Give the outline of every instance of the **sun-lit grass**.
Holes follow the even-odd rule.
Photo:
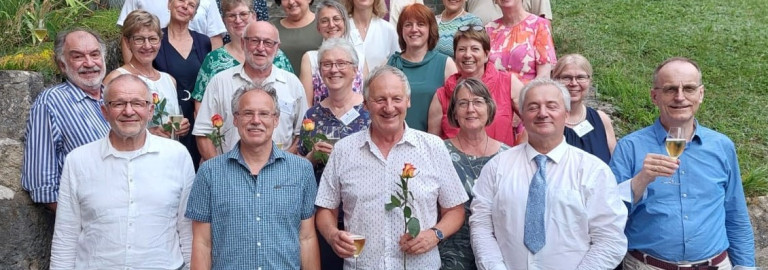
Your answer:
[[[594,66],[596,83],[602,100],[614,104],[618,111],[613,115],[619,137],[650,124],[659,113],[648,97],[652,72],[657,64],[669,57],[682,56],[696,60],[701,67],[706,88],[704,102],[697,116],[700,123],[729,136],[736,144],[743,176],[766,179],[766,173],[751,174],[753,170],[766,167],[768,149],[768,91],[768,17],[763,14],[768,10],[764,0],[738,0],[725,2],[712,0],[635,0],[603,1],[569,0],[552,2],[556,18],[553,27],[558,55],[580,53],[586,56]]]

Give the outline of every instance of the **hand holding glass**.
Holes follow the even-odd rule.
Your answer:
[[[682,127],[671,127],[668,132],[666,138],[665,144],[668,155],[673,159],[676,160],[681,156],[685,148],[687,140],[686,139]],[[670,184],[677,184],[671,177],[670,180],[663,183]]]
[[[180,114],[177,115],[170,115],[169,117],[171,124],[171,139],[176,140],[178,139],[178,135],[176,134],[177,128],[178,126],[179,128],[184,117]]]

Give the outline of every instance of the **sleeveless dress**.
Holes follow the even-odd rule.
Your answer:
[[[437,89],[445,83],[445,66],[448,56],[439,53],[433,50],[429,50],[420,62],[412,62],[402,58],[400,52],[395,52],[388,60],[387,65],[397,68],[404,72],[408,79],[411,90],[411,106],[408,108],[405,120],[408,125],[408,127],[422,131],[426,131],[427,127],[428,111],[430,104]]]
[[[575,131],[569,127],[565,127],[564,133],[567,143],[583,150],[596,156],[602,160],[607,164],[610,162],[611,158],[610,150],[608,146],[605,128],[599,114],[595,109],[586,106],[586,117],[585,121],[589,122],[594,128],[593,130],[585,134],[580,138]]]

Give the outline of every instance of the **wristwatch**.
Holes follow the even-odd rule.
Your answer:
[[[434,231],[439,241],[438,243],[442,242],[444,238],[444,236],[441,230],[437,229],[439,228],[431,227],[433,228],[429,228]]]

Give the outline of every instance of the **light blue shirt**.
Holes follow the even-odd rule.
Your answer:
[[[314,204],[317,188],[312,166],[307,160],[280,150],[274,144],[269,159],[258,175],[252,175],[248,166],[241,154],[238,142],[232,150],[203,163],[199,170],[191,191],[185,216],[194,220],[211,224],[212,253],[212,269],[300,269],[301,260],[299,238],[300,222],[314,216]]]
[[[39,203],[53,203],[57,201],[60,177],[66,155],[75,148],[106,136],[110,128],[108,123],[101,113],[100,107],[102,100],[96,100],[68,81],[49,88],[39,94],[31,109],[27,123],[25,147],[21,181],[24,189],[28,191],[33,201]]]
[[[679,158],[680,166],[673,176],[673,180],[680,185],[666,184],[669,179],[659,179],[649,184],[643,197],[637,203],[629,206],[629,217],[625,230],[628,240],[628,250],[638,250],[658,258],[673,262],[696,261],[707,259],[727,250],[733,265],[755,266],[754,245],[754,238],[745,200],[737,157],[733,142],[724,135],[702,126],[696,122],[696,132]],[[653,125],[635,132],[621,139],[615,149],[610,165],[619,183],[629,180],[641,171],[645,156],[649,153],[666,154],[665,144],[666,132],[658,119]]]

